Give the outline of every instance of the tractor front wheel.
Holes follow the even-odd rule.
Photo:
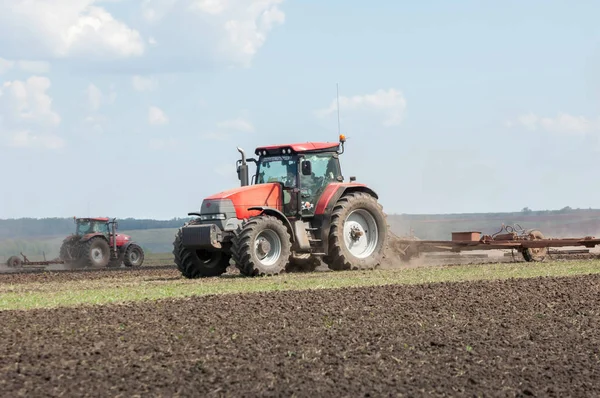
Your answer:
[[[82,244],[81,256],[82,264],[87,267],[106,267],[110,260],[110,247],[108,242],[104,237],[97,236]]]
[[[235,236],[232,242],[232,254],[235,262],[241,274],[248,276],[269,276],[284,273],[290,259],[291,253],[291,237],[289,231],[282,221],[272,216],[262,215],[250,219]]]
[[[179,270],[184,277],[191,279],[206,277],[214,277],[219,276],[226,272],[231,256],[224,252],[219,251],[191,250],[184,247],[182,243],[182,231],[180,228],[175,237],[173,255],[174,253],[174,260]],[[195,223],[193,221],[185,225],[194,224]]]
[[[144,260],[144,251],[139,245],[135,244],[130,244],[128,248],[126,249],[123,261],[126,267],[137,267],[141,266]]]
[[[357,192],[352,192],[340,198],[333,210],[329,235],[329,253],[324,259],[330,269],[334,270],[367,269],[373,269],[380,265],[384,254],[388,239],[386,219],[381,206],[374,197],[365,193]]]

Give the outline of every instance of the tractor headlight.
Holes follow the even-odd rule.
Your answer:
[[[200,220],[206,221],[209,220],[225,220],[226,218],[225,214],[202,214],[204,215],[200,215]]]

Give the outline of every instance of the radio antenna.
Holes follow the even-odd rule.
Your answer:
[[[339,97],[339,85],[340,84],[336,83],[336,93],[337,105],[338,123],[338,134],[341,134],[340,123],[340,116]]]

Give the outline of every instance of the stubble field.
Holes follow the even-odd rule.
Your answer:
[[[600,395],[600,263],[596,260],[562,261],[538,264],[516,263],[416,266],[364,272],[323,272],[250,279],[232,275],[204,280],[185,280],[171,267],[149,267],[137,270],[0,274],[0,395],[5,396],[440,396],[596,396]]]

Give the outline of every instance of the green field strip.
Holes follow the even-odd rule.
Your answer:
[[[288,274],[272,277],[251,278],[235,276],[190,280],[178,277],[177,271],[172,272],[164,279],[142,275],[136,280],[128,279],[126,284],[117,279],[106,279],[106,286],[96,283],[92,286],[86,281],[53,282],[57,289],[29,289],[27,283],[10,285],[10,289],[0,294],[0,310],[22,310],[40,308],[71,307],[81,305],[99,305],[162,299],[174,299],[195,296],[300,290],[377,286],[400,284],[417,284],[519,278],[546,277],[560,277],[600,273],[600,261],[591,261],[563,261],[543,263],[511,263],[476,265],[444,266],[425,266],[416,268],[369,271],[321,272],[306,274]]]

